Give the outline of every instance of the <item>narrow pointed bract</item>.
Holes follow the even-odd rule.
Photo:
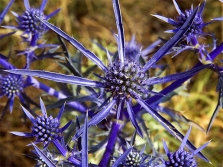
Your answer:
[[[44,104],[43,103],[41,99],[40,100],[42,112],[43,115],[41,116],[37,116],[35,119],[30,112],[23,107],[22,107],[25,113],[32,122],[33,124],[31,133],[15,132],[10,132],[13,134],[26,137],[30,137],[32,136],[36,137],[36,143],[40,143],[39,142],[43,143],[44,147],[47,147],[50,143],[51,142],[57,139],[59,139],[61,134],[65,129],[64,127],[68,128],[71,122],[69,122],[62,128],[60,128],[60,119],[57,119],[61,117],[54,118],[51,116],[47,116],[47,115]],[[63,112],[63,111],[64,110],[60,111]],[[59,115],[61,114],[60,112]]]
[[[117,40],[118,45],[118,49],[119,59],[122,63],[124,62],[125,54],[125,45],[124,30],[122,22],[122,18],[120,9],[119,0],[112,0],[113,2],[114,13],[115,15],[116,20],[116,24],[118,32],[118,42]]]
[[[88,58],[91,60],[97,65],[104,71],[108,70],[107,69],[106,67],[100,59],[93,53],[89,50],[88,50],[79,42],[75,39],[71,37],[67,34],[61,30],[57,27],[51,24],[45,20],[44,20],[39,17],[36,18],[38,19],[45,25],[49,28],[54,31],[59,35],[70,43],[86,56]]]
[[[35,76],[46,79],[51,80],[58,82],[60,82],[74,84],[85,86],[96,87],[102,87],[104,86],[103,83],[98,82],[87,79],[81,77],[77,77],[72,75],[67,75],[50,72],[37,70],[15,69],[12,69],[14,70],[4,70],[6,71],[17,74],[33,76]]]
[[[0,15],[0,24],[1,24],[4,18],[10,7],[11,7],[15,0],[10,0],[10,1],[4,9]]]
[[[48,167],[56,167],[56,165],[42,152],[36,145],[32,143],[32,144],[34,147],[34,148],[39,156],[40,156],[42,160],[46,163]]]

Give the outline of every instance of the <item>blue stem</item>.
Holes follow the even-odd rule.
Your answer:
[[[101,160],[99,164],[99,167],[104,167],[108,166],[109,161],[113,152],[113,148],[114,148],[117,137],[121,124],[118,122],[113,122],[111,130],[109,136],[108,142],[106,148],[106,149]]]

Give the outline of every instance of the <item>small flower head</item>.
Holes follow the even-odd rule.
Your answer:
[[[131,41],[130,39],[130,41],[125,43],[125,56],[130,59],[134,59],[137,54],[140,53],[140,50],[142,46],[136,42],[135,37],[133,34]]]
[[[23,95],[25,86],[25,81],[26,79],[21,75],[16,75],[8,74],[4,72],[1,72],[0,75],[0,98],[4,96],[6,96],[8,99],[8,101],[0,117],[3,117],[6,112],[9,106],[10,113],[11,113],[13,109],[14,99],[15,97],[19,97],[21,102],[23,103],[24,101]],[[9,64],[10,68],[13,68],[10,64],[5,61],[3,59],[0,61],[0,65],[2,62],[6,62],[8,64]]]
[[[168,167],[176,166],[191,167],[197,167],[197,165],[196,160],[194,156],[200,151],[208,145],[210,141],[200,147],[194,151],[191,152],[189,151],[184,150],[185,145],[186,145],[185,143],[189,136],[191,129],[191,127],[190,127],[185,136],[180,147],[177,151],[173,152],[170,152],[167,147],[165,142],[163,139],[163,143],[166,154],[169,160],[165,161],[165,165]]]
[[[25,34],[37,34],[42,35],[46,29],[46,26],[39,21],[35,16],[37,16],[44,20],[46,19],[46,17],[43,12],[38,9],[33,8],[29,8],[31,9],[26,10],[22,15],[18,16],[18,28],[23,31],[24,31]]]
[[[44,105],[41,99],[40,98],[40,103],[42,114],[41,116],[37,116],[35,119],[30,112],[23,107],[22,108],[25,113],[29,118],[32,122],[33,124],[31,133],[15,132],[11,132],[11,133],[19,136],[32,137],[36,137],[36,143],[42,142],[45,147],[47,147],[48,146],[50,142],[61,137],[62,132],[69,126],[71,122],[69,122],[62,128],[60,128],[60,119],[64,110],[64,105],[61,109],[60,112],[56,118],[54,118],[51,116],[47,116],[46,110]]]
[[[47,145],[53,139],[59,137],[60,131],[59,126],[60,128],[60,123],[58,119],[51,116],[48,117],[47,115],[41,115],[43,116],[38,116],[36,117],[36,121],[33,123],[32,130],[33,135],[38,139],[36,140],[44,143],[44,145]]]
[[[134,97],[135,95],[133,94],[138,93],[141,95],[146,91],[148,86],[143,82],[147,79],[147,74],[142,72],[142,68],[138,62],[135,62],[131,60],[125,59],[127,60],[123,63],[116,61],[109,65],[104,77],[104,81],[105,89],[107,92],[111,92],[114,96],[119,96],[123,97],[127,99],[129,97]]]
[[[200,7],[199,10],[195,16],[193,22],[187,32],[184,36],[188,43],[193,43],[193,38],[197,38],[197,37],[205,35],[206,33],[203,32],[203,28],[209,24],[210,23],[205,23],[203,20],[202,14],[205,4],[206,1],[204,1]],[[157,15],[152,15],[174,26],[174,29],[172,30],[168,30],[165,32],[170,33],[176,33],[182,26],[188,18],[194,12],[193,5],[189,10],[181,11],[181,10],[175,0],[173,0],[173,2],[177,11],[179,15],[177,16],[175,20],[170,18],[167,18],[163,16]]]
[[[4,26],[5,28],[16,29],[23,31],[23,35],[28,35],[28,39],[27,36],[22,36],[23,40],[26,42],[32,42],[36,41],[45,33],[48,28],[35,17],[38,17],[44,20],[47,20],[60,11],[58,10],[57,10],[52,13],[48,15],[45,15],[43,11],[47,3],[47,0],[42,0],[42,3],[40,7],[38,8],[34,8],[30,7],[29,0],[24,0],[25,12],[24,12],[20,15],[14,12],[12,12],[13,14],[17,19],[18,26]]]
[[[143,48],[143,46],[136,41],[135,36],[136,35],[133,35],[130,41],[126,42],[125,43],[125,57],[131,59],[135,59],[135,57],[139,54],[143,57],[147,55],[158,46],[161,42],[160,38],[153,43],[145,48]]]
[[[139,151],[131,151],[128,155],[125,160],[125,166],[130,167],[136,167],[140,165],[141,164],[142,156],[141,156]]]
[[[193,23],[185,35],[189,37],[192,36],[198,36],[202,34],[202,31],[206,24],[204,24],[202,16],[199,14],[197,14],[194,19]],[[181,12],[179,16],[177,16],[176,23],[174,26],[175,26],[176,30],[180,29],[189,16],[192,14],[193,10],[192,6],[191,9],[184,11],[186,12]]]
[[[24,78],[20,75],[10,74],[6,74],[8,75],[0,75],[0,97],[5,95],[6,96],[9,98],[14,98],[14,97],[19,95],[21,91],[23,91]]]

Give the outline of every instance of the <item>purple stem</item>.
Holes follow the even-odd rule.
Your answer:
[[[114,148],[118,133],[121,126],[121,124],[117,122],[113,122],[112,127],[110,132],[109,137],[107,144],[106,149],[101,160],[99,164],[99,167],[104,167],[108,166],[109,161],[113,152],[113,148]]]

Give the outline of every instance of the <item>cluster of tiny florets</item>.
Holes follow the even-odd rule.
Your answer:
[[[130,96],[134,98],[135,94],[143,95],[142,94],[147,90],[147,86],[143,83],[147,78],[147,74],[143,72],[142,71],[142,67],[137,63],[131,60],[125,60],[125,62],[123,63],[116,61],[109,65],[106,73],[104,77],[105,83],[104,81],[105,86],[105,90],[112,93],[113,95],[117,95],[121,96],[128,97]]]
[[[138,151],[133,151],[129,153],[125,160],[125,166],[130,167],[138,167],[140,165],[142,158],[142,157]]]
[[[19,28],[26,32],[26,33],[30,33],[34,34],[37,33],[41,35],[45,30],[46,28],[46,26],[38,20],[35,16],[37,16],[42,19],[44,20],[45,19],[45,15],[41,11],[37,9],[31,8],[30,10],[26,11],[20,16],[18,18]]]
[[[17,75],[11,74],[10,75],[6,75],[2,76],[0,84],[1,93],[4,95],[5,95],[9,98],[17,96],[23,89],[23,77],[21,75]]]
[[[194,19],[192,24],[186,34],[196,35],[200,35],[202,32],[202,30],[204,26],[203,20],[201,16],[202,15],[199,15],[197,14]],[[182,11],[181,13],[177,18],[177,29],[180,29],[184,23],[185,23],[187,19],[193,12],[193,10],[187,10],[183,13]]]
[[[33,126],[32,129],[32,130],[34,134],[37,138],[37,141],[42,142],[46,145],[50,143],[49,142],[58,136],[60,132],[59,128],[60,124],[59,120],[56,118],[51,117],[53,116],[46,117],[48,116],[38,116],[36,119],[36,121]]]
[[[178,150],[178,151],[171,153],[173,152],[170,152],[167,154],[169,161],[166,161],[165,163],[167,167],[173,167],[177,166],[182,167],[197,167],[197,164],[195,159],[193,155],[190,153],[186,151],[182,150]]]

